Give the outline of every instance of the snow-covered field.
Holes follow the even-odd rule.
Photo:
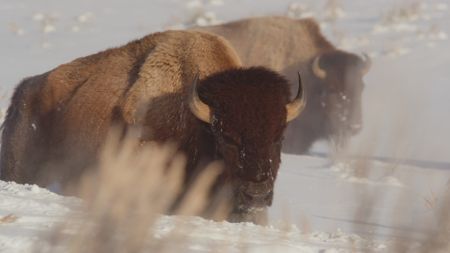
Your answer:
[[[176,217],[162,216],[154,226],[156,238],[164,238],[175,230],[184,236],[187,242],[186,246],[180,247],[185,252],[208,252],[219,249],[223,252],[241,252],[246,249],[250,252],[337,252],[353,249],[367,249],[372,248],[380,250],[384,249],[387,245],[370,242],[356,235],[349,235],[339,231],[332,233],[320,232],[304,233],[294,226],[288,228],[273,226],[263,227],[248,223],[234,224],[226,222],[215,222],[196,217]],[[0,182],[0,196],[2,200],[0,206],[1,216],[6,211],[15,214],[11,221],[0,222],[0,252],[31,252],[36,243],[42,244],[42,240],[38,235],[48,236],[48,232],[52,226],[57,225],[62,222],[71,209],[80,208],[81,200],[59,196],[46,190],[33,186],[10,183]]]
[[[0,107],[5,108],[14,86],[24,77],[44,72],[69,60],[129,41],[155,31],[170,28],[182,28],[191,24],[204,25],[258,15],[288,15],[294,17],[314,16],[320,20],[323,30],[332,41],[342,48],[356,52],[368,52],[373,59],[373,66],[366,78],[367,85],[364,94],[364,131],[352,141],[351,154],[385,158],[385,162],[373,160],[363,166],[351,166],[353,161],[332,162],[321,157],[283,155],[283,162],[275,191],[275,202],[270,211],[271,225],[267,227],[245,224],[216,223],[198,218],[162,217],[156,225],[156,236],[163,236],[180,219],[200,229],[184,233],[191,243],[186,252],[204,252],[210,247],[221,248],[225,252],[237,252],[244,249],[250,252],[356,252],[368,249],[381,252],[390,251],[394,240],[417,242],[432,233],[439,221],[438,210],[450,177],[450,112],[449,87],[450,45],[448,39],[450,32],[450,0],[386,0],[342,1],[231,0],[151,1],[87,0],[69,1],[47,0],[0,0],[0,97]],[[35,186],[26,186],[0,182],[0,252],[29,252],[33,242],[40,241],[40,234],[47,231],[72,210],[76,210],[82,203],[79,199],[62,197]],[[315,149],[319,153],[327,150],[320,143]],[[287,233],[285,227],[286,220],[292,225]]]
[[[330,165],[325,159],[308,157],[284,156],[285,166],[279,176],[274,205],[271,209],[271,221],[269,226],[263,227],[248,223],[235,224],[224,222],[215,222],[196,217],[161,216],[154,226],[154,237],[162,239],[175,231],[182,236],[184,244],[177,246],[188,252],[207,252],[220,249],[224,252],[303,252],[362,252],[370,250],[374,252],[391,252],[397,241],[408,243],[413,248],[419,248],[419,241],[424,240],[437,228],[432,225],[439,222],[439,203],[447,196],[442,193],[448,186],[448,171],[401,166],[394,169],[392,165],[376,162],[371,165],[375,169],[371,171],[370,175],[358,177],[347,164]],[[71,221],[80,214],[83,203],[79,198],[64,197],[35,186],[8,183],[0,181],[0,252],[29,252],[37,243],[42,246],[54,226],[62,223],[70,213]]]

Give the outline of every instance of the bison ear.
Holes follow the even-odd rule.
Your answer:
[[[362,74],[365,75],[368,73],[371,67],[372,63],[371,59],[366,53],[362,53],[362,56],[363,66],[361,70]]]
[[[326,71],[322,68],[320,66],[320,62],[321,56],[319,55],[318,57],[317,55],[313,61],[312,66],[312,70],[315,76],[319,78],[320,79],[325,79],[327,75]]]
[[[306,105],[306,97],[303,85],[302,84],[300,73],[298,73],[298,80],[299,78],[298,85],[298,90],[296,98],[293,101],[286,105],[286,109],[287,113],[286,122],[289,122],[299,116],[304,109]]]
[[[209,106],[203,102],[201,100],[198,95],[197,89],[197,85],[199,78],[199,74],[197,73],[194,78],[194,80],[192,86],[192,90],[189,102],[189,106],[192,113],[199,119],[205,122],[210,124],[212,120],[211,119],[211,111]]]

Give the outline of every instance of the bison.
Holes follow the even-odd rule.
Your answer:
[[[367,55],[360,56],[338,49],[323,36],[316,21],[312,19],[295,19],[284,17],[257,17],[214,26],[193,28],[193,30],[205,31],[222,36],[228,40],[236,50],[244,65],[251,66],[257,64],[273,69],[282,73],[291,81],[296,80],[296,73],[300,71],[306,84],[305,91],[309,101],[301,118],[292,122],[286,130],[282,151],[287,153],[300,154],[307,152],[315,141],[325,138],[340,147],[344,146],[350,136],[354,135],[362,129],[361,98],[364,86],[363,77],[368,71],[370,67],[370,61]]]
[[[46,73],[28,78],[21,82],[16,89],[7,112],[2,138],[1,161],[1,179],[47,186],[56,180],[64,186],[76,181],[87,167],[96,161],[98,152],[111,126],[118,124],[126,127],[141,126],[142,131],[139,137],[142,143],[152,141],[161,142],[174,141],[188,157],[186,172],[187,177],[192,177],[204,161],[223,160],[225,165],[224,173],[219,178],[219,185],[230,188],[234,214],[245,214],[256,208],[262,208],[271,205],[274,183],[279,169],[281,142],[286,124],[301,113],[306,104],[300,80],[297,95],[292,101],[288,81],[276,72],[263,67],[243,68],[237,55],[229,44],[219,36],[195,31],[167,31],[149,35],[120,47],[110,49],[63,64]]]

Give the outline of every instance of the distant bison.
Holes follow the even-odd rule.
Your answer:
[[[169,31],[152,34],[121,47],[111,49],[64,64],[46,73],[26,79],[15,90],[4,124],[1,155],[1,179],[25,183],[36,183],[44,187],[56,180],[65,185],[76,180],[87,166],[95,162],[100,147],[104,142],[109,128],[116,123],[126,126],[143,126],[141,141],[176,141],[188,157],[187,177],[192,177],[201,162],[223,159],[226,169],[219,179],[220,185],[231,187],[234,213],[246,213],[253,209],[270,205],[272,200],[274,183],[279,167],[282,135],[287,123],[299,115],[305,105],[300,81],[296,98],[291,102],[288,81],[278,74],[263,67],[241,68],[240,60],[228,43],[220,37],[206,33],[182,31]]]
[[[361,102],[361,96],[364,85],[362,78],[368,71],[370,67],[370,60],[366,55],[362,58],[354,54],[337,49],[321,34],[319,26],[313,19],[293,19],[285,17],[258,17],[215,26],[194,28],[194,30],[204,31],[223,36],[229,41],[236,50],[244,65],[251,66],[257,64],[279,71],[284,74],[292,81],[296,79],[296,73],[300,71],[306,86],[305,91],[308,98],[308,103],[301,118],[292,122],[287,128],[283,145],[282,151],[287,153],[300,154],[307,152],[315,141],[321,139],[328,139],[338,146],[343,146],[347,141],[349,137],[359,132],[362,127]]]

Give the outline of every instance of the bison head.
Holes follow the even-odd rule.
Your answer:
[[[371,63],[369,57],[364,54],[363,57],[337,50],[318,55],[312,62],[312,72],[318,80],[316,90],[319,95],[318,101],[326,118],[324,127],[326,132],[332,141],[339,147],[344,145],[349,137],[358,133],[362,127],[361,99],[362,93],[364,87],[363,76],[369,71]]]
[[[190,109],[196,117],[206,123],[208,131],[212,137],[217,158],[223,160],[225,164],[224,180],[231,189],[233,197],[234,213],[244,213],[271,205],[274,185],[280,162],[280,151],[283,132],[287,123],[299,115],[305,106],[305,101],[300,80],[297,97],[290,103],[290,98],[289,86],[286,80],[278,74],[263,68],[251,68],[225,71],[207,78],[197,85],[197,79],[193,85],[193,90],[190,101]]]

